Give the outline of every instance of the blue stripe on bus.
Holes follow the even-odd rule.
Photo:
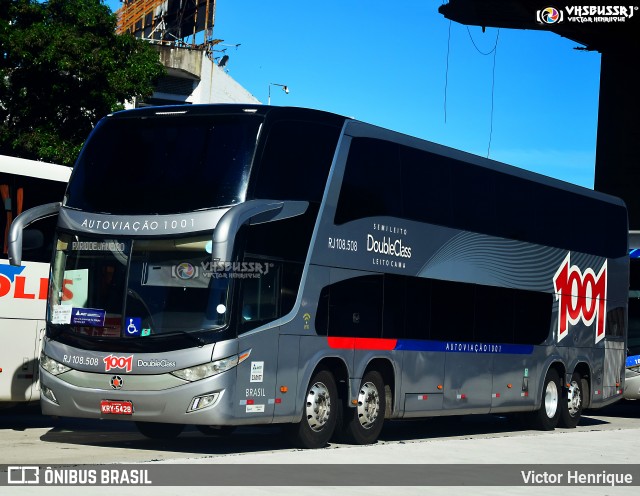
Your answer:
[[[395,348],[396,350],[446,352],[496,354],[532,354],[534,346],[528,345],[469,342],[445,341],[433,341],[415,340],[399,339]]]

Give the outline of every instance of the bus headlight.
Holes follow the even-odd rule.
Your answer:
[[[217,375],[233,368],[246,359],[250,355],[250,350],[249,350],[238,355],[235,355],[208,363],[171,372],[174,375],[180,378],[191,382],[200,380]]]
[[[56,376],[68,371],[72,369],[66,366],[42,353],[40,357],[40,364],[43,369],[53,375]]]

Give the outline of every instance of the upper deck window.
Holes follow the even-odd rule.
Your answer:
[[[103,120],[91,136],[79,158],[71,179],[65,206],[93,212],[116,214],[169,214],[237,204],[245,200],[246,191],[251,163],[262,118],[252,115],[204,115],[194,116],[173,116],[137,118],[113,118]]]
[[[447,156],[385,140],[370,138],[352,138],[334,220],[337,225],[359,219],[378,217],[396,217],[468,231],[544,245],[606,257],[626,256],[627,238],[627,224],[626,209],[621,205],[605,201],[558,186],[532,180],[520,175],[514,167],[511,174]]]

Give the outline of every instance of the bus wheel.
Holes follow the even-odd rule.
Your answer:
[[[135,422],[136,426],[140,433],[149,438],[154,439],[172,439],[178,437],[184,428],[183,424],[160,423],[152,422]]]
[[[236,430],[236,426],[226,426],[204,425],[196,425],[197,430],[204,434],[208,436],[213,436],[224,437],[228,436]]]
[[[560,378],[556,370],[551,368],[547,372],[544,383],[542,402],[540,409],[532,413],[532,427],[542,430],[552,430],[557,426],[561,412],[561,387]]]
[[[298,447],[310,449],[322,448],[326,445],[333,434],[336,426],[339,409],[339,402],[336,384],[333,376],[328,370],[320,370],[313,375],[306,393],[302,419],[299,423],[286,426],[286,433],[291,442]]]
[[[560,420],[560,425],[567,428],[575,428],[580,420],[584,404],[588,395],[588,381],[578,373],[574,371],[569,387],[564,389]]]
[[[380,433],[384,423],[386,403],[384,382],[379,372],[375,371],[369,371],[364,375],[358,394],[358,402],[356,408],[347,408],[345,412],[345,421],[343,433],[345,439],[349,442],[356,444],[371,444],[376,441]]]

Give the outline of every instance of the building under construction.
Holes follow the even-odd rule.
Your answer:
[[[167,70],[167,75],[160,79],[155,89],[154,95],[143,102],[134,102],[134,106],[187,103],[259,103],[257,99],[228,75],[224,68],[230,58],[219,45],[223,40],[213,39],[213,31],[215,16],[215,0],[124,0],[122,7],[117,11],[118,21],[117,32],[121,34],[131,32],[135,37],[150,41],[158,50],[161,61]]]
[[[205,43],[212,35],[215,16],[215,0],[125,0],[122,7],[118,11],[118,33],[130,32],[136,37],[165,44],[187,44],[187,40],[192,37],[190,45],[196,45],[196,35],[202,32],[205,33],[201,44]]]

